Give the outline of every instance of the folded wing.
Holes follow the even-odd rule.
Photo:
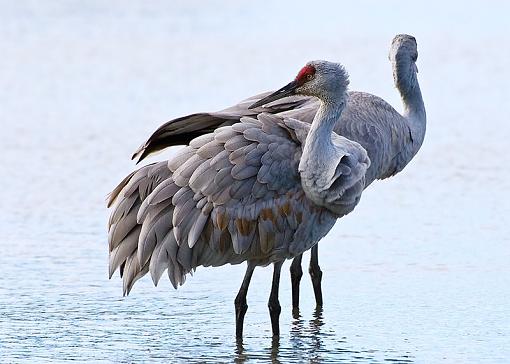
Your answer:
[[[330,211],[315,205],[306,197],[302,187],[298,167],[303,141],[308,129],[300,124],[287,123],[280,117],[260,113],[256,118],[243,117],[239,123],[215,129],[213,133],[203,135],[194,139],[171,160],[143,167],[130,175],[112,192],[109,204],[116,202],[109,222],[110,276],[119,268],[124,281],[124,293],[128,294],[134,282],[149,271],[156,285],[166,269],[174,288],[184,283],[186,274],[199,266],[217,266],[229,263],[236,264],[249,259],[261,265],[294,256],[310,248],[333,226],[336,216]]]

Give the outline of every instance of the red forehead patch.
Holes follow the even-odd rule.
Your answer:
[[[296,81],[298,81],[302,82],[306,81],[306,77],[309,75],[314,75],[316,71],[314,67],[310,65],[306,65],[301,69],[296,77]]]

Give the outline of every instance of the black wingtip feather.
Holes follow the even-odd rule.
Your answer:
[[[192,140],[199,136],[212,132],[217,128],[224,125],[231,125],[238,121],[240,117],[236,117],[229,115],[216,115],[205,113],[198,113],[175,119],[167,122],[159,127],[138,150],[134,152],[131,158],[133,160],[138,158],[136,164],[140,163],[144,159],[151,154],[172,146],[185,145],[189,144]]]

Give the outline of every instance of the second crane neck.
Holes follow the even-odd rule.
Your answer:
[[[412,119],[425,119],[425,109],[421,92],[417,76],[417,68],[416,63],[405,59],[394,61],[393,67],[394,81],[403,101],[404,107],[404,117]]]
[[[426,127],[426,112],[417,76],[417,67],[415,62],[405,59],[398,59],[393,65],[394,81],[403,101],[404,111],[403,115],[407,120],[412,136],[412,141],[413,145],[409,154],[409,159],[413,157],[421,146],[424,138]]]

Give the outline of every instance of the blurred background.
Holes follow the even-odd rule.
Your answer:
[[[0,178],[0,361],[55,362],[69,360],[117,362],[163,361],[167,362],[214,361],[332,362],[501,363],[510,361],[510,331],[509,158],[510,39],[509,2],[463,1],[254,2],[190,1],[98,1],[0,1]],[[410,165],[398,176],[371,185],[354,213],[340,220],[321,243],[319,251],[323,277],[324,312],[315,312],[313,294],[307,274],[302,279],[301,318],[292,319],[288,263],[284,267],[280,292],[282,336],[279,343],[272,343],[267,305],[272,269],[257,269],[249,292],[244,345],[235,346],[233,301],[244,274],[244,265],[199,270],[176,292],[165,278],[156,289],[148,276],[138,282],[130,296],[122,299],[122,284],[117,275],[109,282],[105,195],[135,167],[129,156],[164,121],[193,112],[219,110],[257,93],[283,86],[308,60],[323,59],[342,62],[350,73],[351,89],[374,93],[402,110],[387,57],[391,40],[398,32],[414,35],[419,43],[418,74],[429,120],[424,145]],[[150,162],[170,157],[171,150],[150,158]]]

